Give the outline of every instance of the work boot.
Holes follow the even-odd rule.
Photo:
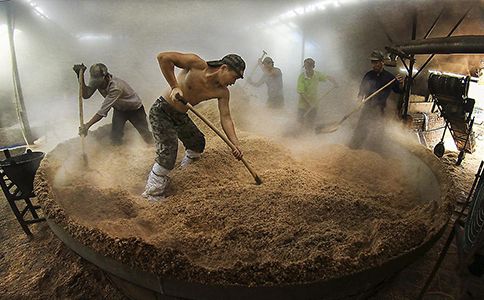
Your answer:
[[[169,177],[167,175],[169,171],[162,167],[157,163],[155,163],[152,169],[149,174],[145,190],[141,195],[146,198],[150,201],[157,201],[164,200],[164,194],[165,190],[168,185],[169,181]]]
[[[180,167],[183,168],[187,167],[190,164],[200,159],[202,154],[189,149],[188,148],[185,152],[185,156],[183,158],[180,163]]]

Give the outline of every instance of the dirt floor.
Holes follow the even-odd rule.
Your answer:
[[[401,201],[404,192],[413,183],[398,181],[404,171],[396,159],[375,156],[372,152],[355,153],[342,146],[331,146],[316,155],[308,156],[306,152],[295,147],[290,157],[278,144],[250,134],[242,134],[245,149],[259,149],[268,157],[278,157],[257,163],[252,159],[265,183],[254,190],[250,176],[240,164],[237,171],[232,171],[236,166],[217,139],[210,139],[204,160],[189,167],[193,178],[180,170],[174,170],[172,187],[166,207],[153,213],[153,206],[136,197],[142,189],[142,183],[151,164],[149,148],[140,155],[140,149],[126,152],[120,160],[113,151],[106,155],[96,157],[97,148],[91,147],[90,170],[83,174],[83,181],[98,182],[95,187],[80,187],[75,184],[78,173],[70,171],[80,167],[77,161],[58,166],[60,171],[55,178],[57,196],[65,202],[61,204],[71,217],[84,226],[95,226],[114,236],[126,234],[124,226],[156,245],[170,243],[173,248],[182,246],[166,238],[175,231],[192,243],[193,248],[182,248],[198,266],[213,266],[216,262],[220,268],[231,266],[234,255],[242,262],[256,261],[260,263],[282,255],[283,259],[296,262],[315,254],[303,251],[317,240],[328,240],[313,247],[321,247],[321,253],[331,253],[331,259],[340,258],[344,267],[348,267],[348,256],[355,251],[367,250],[366,254],[393,255],[392,250],[378,253],[378,246],[396,244],[395,252],[410,248],[424,239],[430,225],[418,218],[410,218],[405,222],[392,224],[401,228],[402,235],[391,240],[391,232],[374,222],[364,223],[369,213],[378,220],[404,219],[414,213],[419,197],[405,192],[406,201]],[[0,202],[0,242],[0,277],[7,279],[0,281],[0,299],[90,299],[95,298],[124,299],[102,272],[67,249],[52,233],[46,224],[32,225],[34,236],[31,240],[23,234],[4,198]],[[445,239],[445,235],[422,259],[415,262],[386,283],[371,298],[376,299],[415,299],[424,280],[429,273]],[[456,250],[453,246],[425,299],[458,299],[458,277],[456,273]],[[457,188],[457,201],[463,201],[472,183],[479,161],[477,156],[468,156],[461,167],[453,166],[457,154],[449,153],[442,159]],[[266,214],[267,219],[274,215],[290,220],[298,220],[298,214],[312,218],[312,224],[328,223],[325,228],[344,228],[344,230],[318,232],[319,228],[309,226],[294,232],[275,217],[270,227],[277,230],[267,230],[259,220],[245,219],[254,214],[252,206],[257,200],[263,204],[256,206],[257,213]],[[207,219],[230,229],[218,235],[212,232],[209,239],[200,242]],[[348,209],[348,203],[359,206],[362,213],[359,219],[352,215],[348,220],[354,220],[355,224],[336,224]],[[205,201],[210,194],[236,200],[236,205],[227,205],[219,201]],[[353,184],[349,190],[341,191],[337,184],[330,184],[336,177],[343,181],[351,179]],[[271,237],[261,245],[245,246],[254,238],[250,233]],[[338,168],[342,160],[351,162],[351,155],[356,155],[354,168]],[[244,226],[229,226],[249,221],[256,230],[244,231]],[[116,168],[118,176],[106,176],[101,170]],[[98,198],[103,206],[75,200]],[[284,252],[284,245],[296,247],[302,251]],[[360,200],[345,201],[344,196],[348,192]],[[250,150],[245,153],[248,159],[262,153]],[[222,211],[223,219],[217,219],[215,214],[202,212]],[[128,173],[125,168],[128,163],[139,166]],[[343,274],[345,270],[336,268],[329,275]],[[208,174],[199,181],[194,177],[208,170]],[[218,163],[227,164],[232,168],[213,168]],[[373,227],[373,236],[370,240],[364,234]],[[328,190],[314,192],[323,182]],[[385,200],[385,205],[377,206],[374,199]],[[307,233],[305,238],[297,239],[298,232]],[[203,255],[205,249],[216,249],[209,255]],[[104,214],[112,214],[114,221],[104,218]],[[76,151],[65,144],[64,152]],[[118,199],[117,205],[109,204],[109,199]],[[322,208],[331,208],[330,213],[322,214]],[[315,176],[325,169],[327,176]],[[363,195],[360,189],[363,185],[368,189]],[[196,204],[188,207],[184,201],[190,201]],[[123,191],[112,187],[118,185],[124,186]],[[363,224],[364,229],[360,231],[353,229]],[[299,154],[305,160],[292,159]],[[370,181],[378,173],[381,179]],[[320,238],[315,240],[309,237],[320,234]],[[332,197],[325,198],[320,195],[329,193]],[[382,164],[386,166],[386,173],[381,171]],[[203,189],[209,182],[212,189]],[[163,227],[156,225],[161,218]],[[295,279],[304,281],[314,277]],[[256,247],[257,252],[247,251]],[[164,228],[168,231],[159,233]],[[270,248],[275,243],[278,247]]]

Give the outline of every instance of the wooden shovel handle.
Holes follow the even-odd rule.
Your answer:
[[[182,97],[178,95],[176,95],[177,100],[181,102],[188,107],[189,110],[191,111],[198,117],[218,135],[232,150],[237,150],[237,148],[226,136],[207,119],[195,109],[194,109],[192,105]],[[243,157],[240,159],[251,174],[258,185],[262,183],[262,181],[255,171]]]
[[[79,73],[78,82],[79,86],[78,97],[79,113],[79,117],[80,127],[84,127],[83,101],[83,93],[84,75],[84,71],[82,68]],[[88,163],[87,155],[85,149],[85,136],[81,135],[80,137],[82,154],[85,165],[89,164]]]

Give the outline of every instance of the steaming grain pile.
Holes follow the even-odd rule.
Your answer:
[[[136,135],[131,132],[128,138],[132,143],[119,147],[109,146],[108,128],[100,128],[89,137],[89,169],[83,168],[78,140],[71,140],[57,147],[44,161],[36,179],[36,191],[47,215],[61,224],[76,238],[102,254],[110,256],[136,268],[166,277],[204,283],[262,285],[309,282],[333,278],[378,265],[388,259],[420,245],[446,220],[450,213],[448,201],[443,206],[422,198],[400,160],[386,159],[372,152],[350,150],[343,146],[331,145],[302,159],[289,154],[288,149],[274,141],[246,133],[239,134],[245,155],[265,182],[257,187],[244,166],[230,155],[228,148],[219,138],[207,134],[207,147],[203,159],[182,170],[174,169],[169,195],[164,202],[150,203],[140,196],[153,161],[154,149],[136,142]],[[213,106],[204,110],[207,115],[214,114]],[[448,187],[444,184],[441,191],[444,195]]]

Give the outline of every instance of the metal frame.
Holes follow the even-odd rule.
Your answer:
[[[408,113],[409,100],[413,83],[416,78],[420,75],[436,54],[441,53],[481,53],[482,47],[475,47],[475,43],[481,46],[483,43],[483,37],[479,36],[460,37],[459,43],[457,46],[461,47],[471,42],[473,46],[462,49],[455,49],[455,39],[458,37],[451,37],[451,36],[459,26],[467,15],[472,10],[473,6],[471,6],[458,21],[447,35],[445,38],[435,39],[428,39],[428,37],[434,29],[445,11],[442,9],[424,36],[423,40],[416,40],[417,20],[416,12],[414,12],[412,19],[412,40],[406,44],[396,45],[385,47],[387,51],[394,55],[399,57],[408,72],[408,76],[405,82],[404,89],[402,116],[403,119],[406,120]],[[414,76],[413,72],[415,61],[415,54],[431,54],[417,72]],[[440,47],[441,48],[436,49],[428,46],[433,42],[436,43],[436,39]],[[412,48],[411,46],[416,44],[420,46],[417,51],[416,47]],[[408,66],[405,60],[409,61]]]
[[[19,223],[26,235],[31,236],[32,234],[28,226],[37,223],[45,221],[46,219],[38,215],[36,210],[42,208],[38,205],[33,205],[31,198],[36,197],[31,187],[25,187],[24,184],[18,182],[14,182],[15,178],[8,178],[7,171],[0,167],[0,185],[5,195],[6,199]],[[8,148],[3,150],[6,159],[12,158]],[[16,203],[21,200],[25,201],[25,205],[21,211]],[[32,218],[26,219],[28,211],[31,214]],[[29,153],[30,149],[25,153]]]
[[[41,206],[37,205],[32,205],[31,198],[35,197],[33,192],[29,194],[25,194],[21,191],[19,187],[14,184],[8,177],[5,173],[3,169],[0,168],[0,185],[11,208],[15,216],[26,235],[31,236],[32,234],[28,226],[37,223],[45,221],[45,218],[39,217],[36,211]],[[16,202],[20,200],[24,200],[25,206],[21,211]],[[30,212],[32,219],[26,219],[27,212]]]

